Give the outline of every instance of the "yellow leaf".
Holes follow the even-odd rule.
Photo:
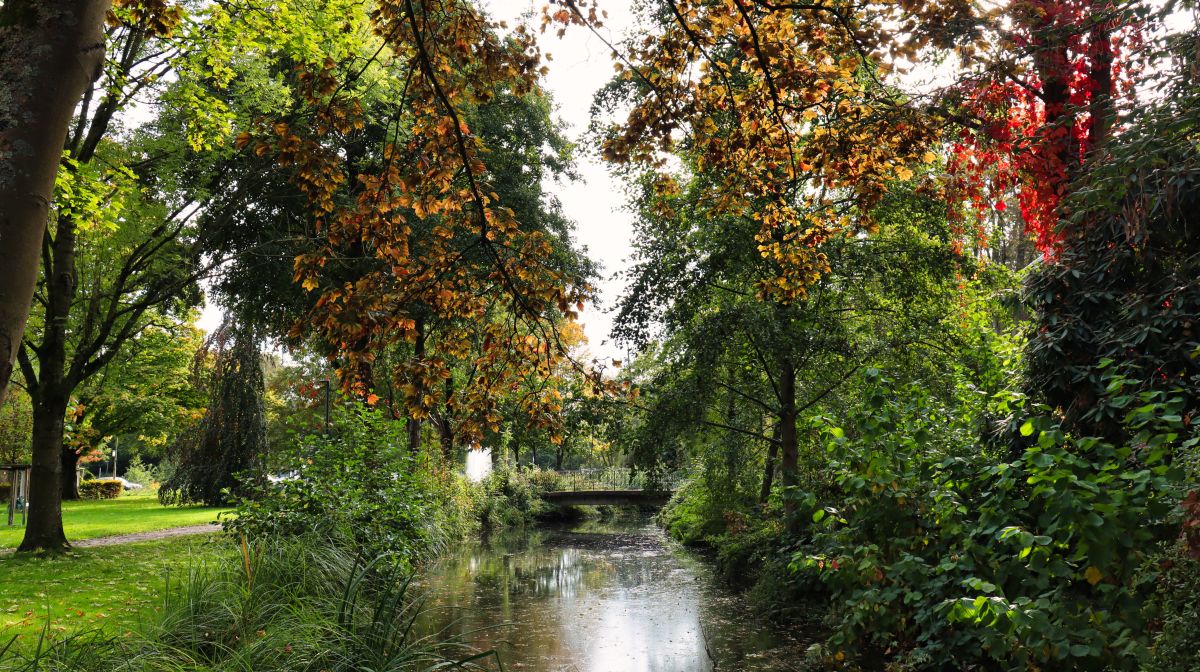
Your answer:
[[[1103,577],[1101,572],[1096,566],[1090,566],[1084,571],[1084,576],[1091,585],[1096,585]]]
[[[937,155],[931,151],[926,151],[923,156],[924,162],[928,164],[934,163],[937,159]]]

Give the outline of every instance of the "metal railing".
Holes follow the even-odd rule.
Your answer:
[[[554,489],[566,492],[605,491],[672,492],[678,483],[678,477],[672,474],[650,473],[625,467],[610,467],[601,469],[585,469],[555,472],[558,478]]]

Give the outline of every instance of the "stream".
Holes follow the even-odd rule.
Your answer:
[[[788,633],[756,618],[740,595],[721,586],[704,560],[670,542],[645,516],[609,522],[588,521],[574,526],[542,527],[492,536],[451,553],[430,569],[421,582],[430,597],[423,627],[426,632],[444,629],[480,650],[496,649],[505,669],[535,672],[702,672],[732,670],[743,672],[799,670],[806,643],[792,640]]]

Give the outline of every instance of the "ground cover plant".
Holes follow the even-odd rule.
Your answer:
[[[248,543],[239,550],[226,539],[218,545],[220,551],[208,557],[193,556],[191,564],[169,578],[172,583],[157,594],[154,609],[143,611],[139,622],[120,633],[107,626],[56,638],[34,639],[20,648],[10,647],[0,655],[0,669],[7,671],[83,671],[188,669],[193,670],[274,670],[321,669],[333,671],[370,670],[389,672],[473,668],[472,662],[495,657],[491,652],[474,652],[435,631],[423,630],[417,622],[422,609],[422,600],[398,566],[381,557],[367,561],[318,537]]]
[[[147,615],[160,607],[168,581],[177,581],[194,567],[231,559],[235,549],[229,542],[209,535],[74,550],[68,555],[47,558],[11,555],[0,556],[0,639],[7,645],[12,637],[18,637],[13,647],[27,652],[44,633],[51,640],[96,629],[110,636],[123,636],[137,627]]]

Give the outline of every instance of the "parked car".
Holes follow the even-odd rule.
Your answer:
[[[120,477],[112,477],[108,480],[114,480],[118,481],[122,483],[123,489],[127,491],[132,490],[142,489],[144,486],[140,484],[129,481],[127,479]]]

